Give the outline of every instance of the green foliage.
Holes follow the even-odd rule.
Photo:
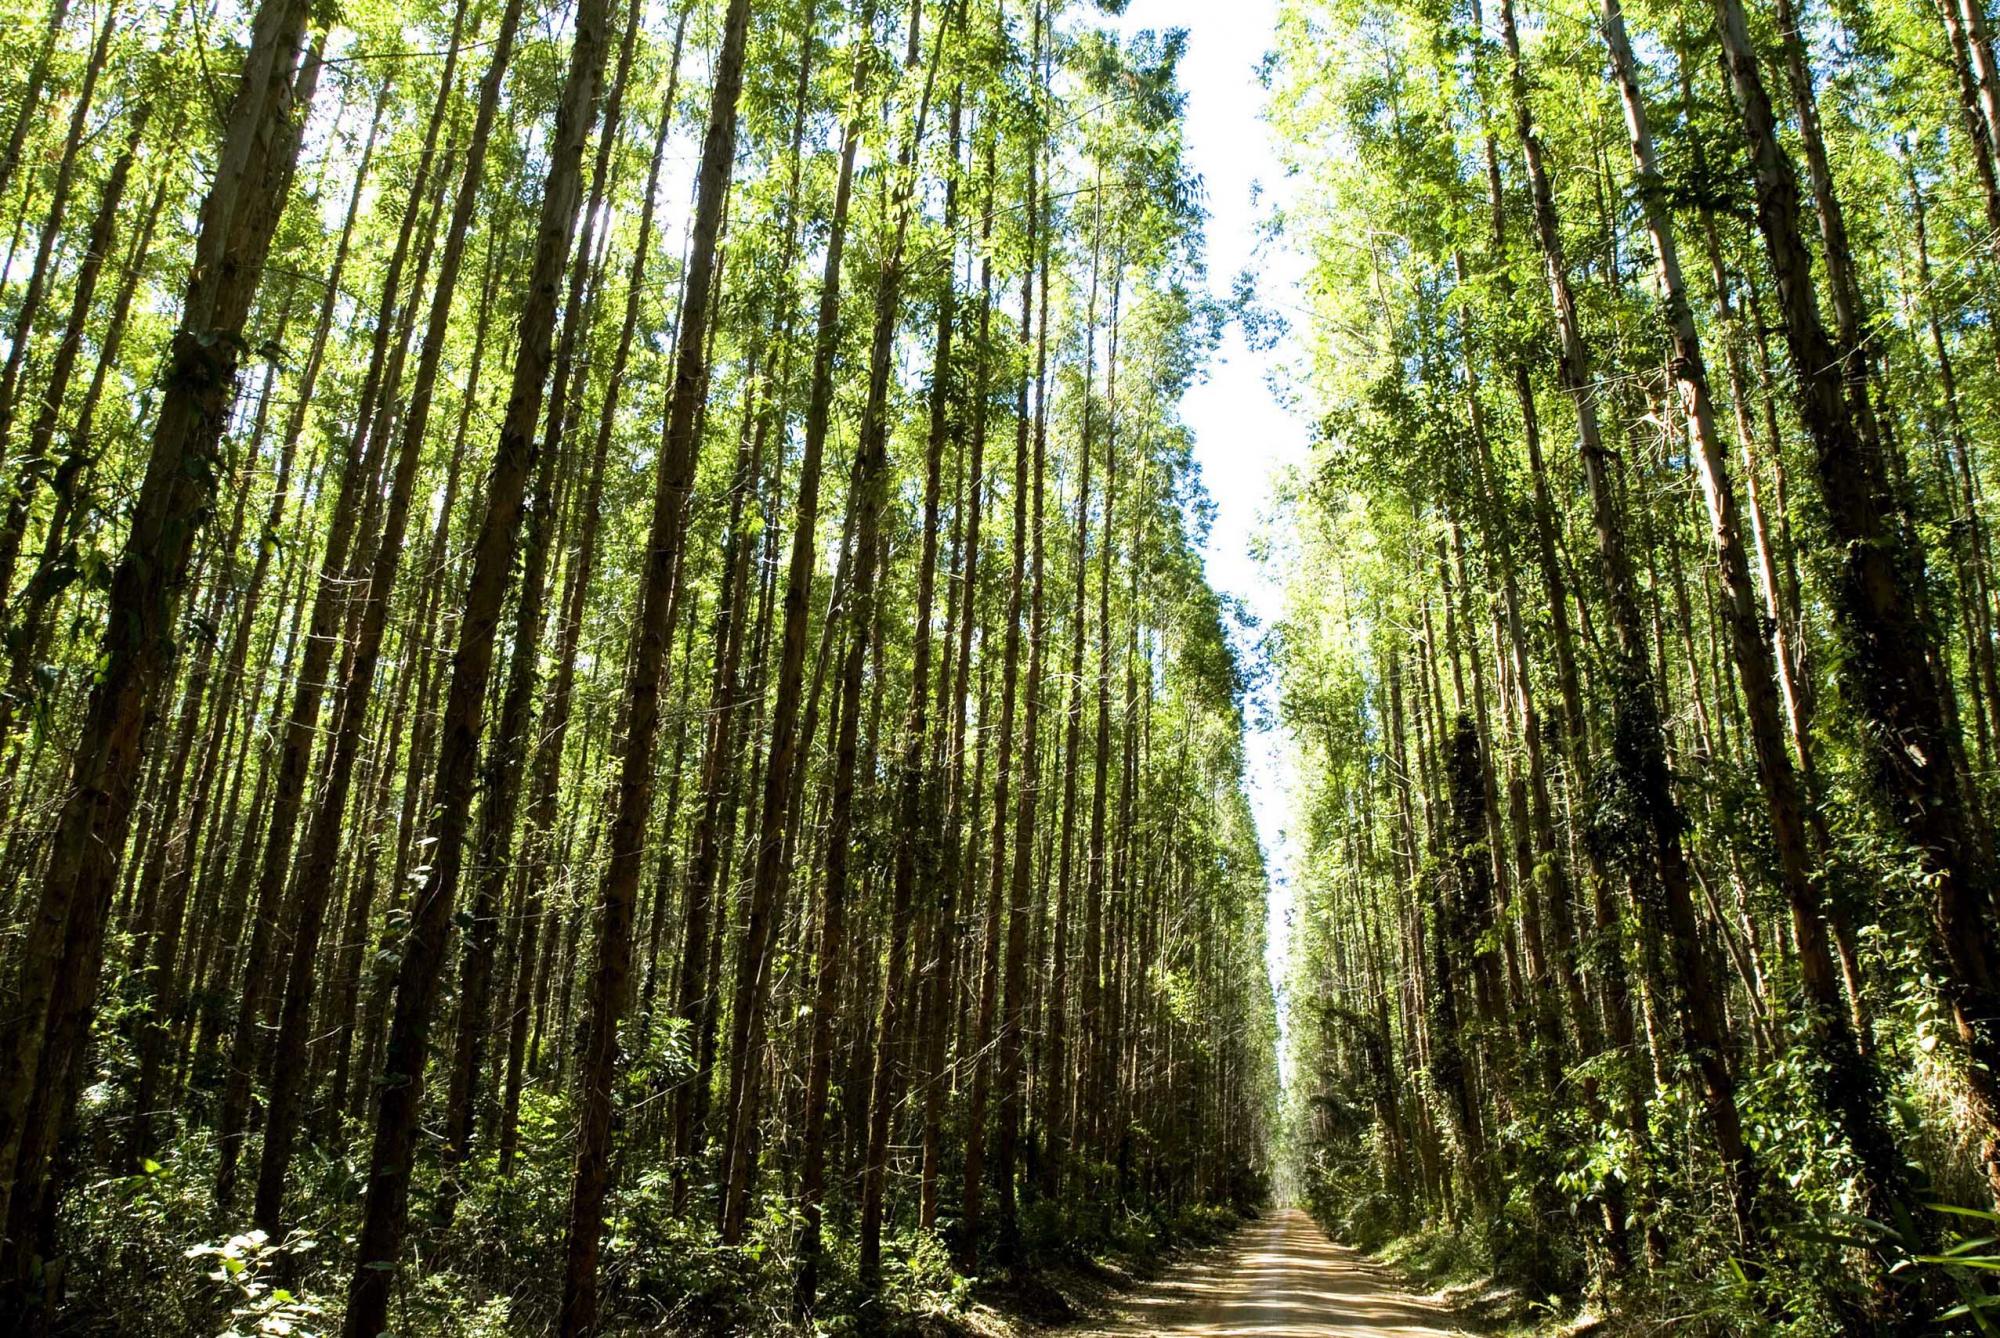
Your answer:
[[[212,1260],[217,1266],[205,1276],[229,1295],[231,1325],[218,1338],[311,1338],[323,1312],[319,1304],[278,1284],[274,1279],[295,1270],[297,1260],[316,1250],[318,1242],[298,1234],[276,1245],[259,1229],[218,1244],[195,1245],[185,1252],[190,1260]]]
[[[1590,364],[1616,500],[1608,523],[1588,506],[1579,431],[1563,381],[1498,8],[1395,0],[1290,0],[1269,70],[1272,120],[1297,189],[1281,221],[1308,263],[1298,393],[1319,426],[1313,462],[1288,484],[1264,554],[1288,601],[1270,639],[1293,756],[1299,904],[1291,970],[1286,1174],[1315,1215],[1352,1241],[1455,1241],[1450,1261],[1401,1247],[1430,1273],[1490,1273],[1558,1312],[1586,1308],[1698,1332],[1858,1332],[1887,1327],[1897,1304],[1960,1303],[1945,1323],[1984,1326],[1970,1263],[1946,1266],[1923,1224],[1867,1222],[1863,1158],[1828,1097],[1839,1088],[1799,976],[1797,937],[1714,565],[1716,551],[1677,386],[1626,124],[1595,11],[1516,3],[1525,107],[1553,186],[1553,223]],[[1761,617],[1776,608],[1797,696],[1785,706],[1787,765],[1803,755],[1813,874],[1854,978],[1893,1162],[1924,1201],[1986,1205],[1981,1119],[1971,1107],[1922,862],[1888,811],[1830,607],[1841,572],[1785,359],[1738,111],[1720,77],[1710,10],[1624,4],[1733,488]],[[1896,505],[1925,554],[1939,671],[1957,692],[1965,777],[1991,811],[1990,590],[1969,512],[1994,486],[1990,455],[1975,444],[1993,412],[1990,240],[1944,29],[1924,6],[1891,3],[1790,6],[1860,284],[1870,395],[1898,466]],[[1768,1220],[1752,1240],[1736,1235],[1699,1078],[1677,1028],[1678,965],[1659,925],[1662,853],[1629,761],[1656,708],[1732,1076]],[[1491,920],[1438,953],[1460,840],[1447,746],[1460,713],[1473,714],[1490,758]],[[1786,146],[1813,201],[1806,132],[1770,5],[1748,6]],[[1633,564],[1646,681],[1627,669],[1599,557],[1607,523]],[[1468,1055],[1488,1151],[1476,1167],[1438,1050],[1449,1026]],[[1625,1212],[1632,1258],[1611,1258],[1603,1213]],[[1832,317],[1828,254],[1817,254],[1818,302]],[[1630,1045],[1602,1035],[1618,1010],[1632,1018]],[[1548,846],[1537,833],[1535,784],[1548,792]],[[1461,954],[1502,964],[1495,988]],[[1572,953],[1582,1016],[1561,988]],[[1438,1006],[1455,983],[1458,1020]]]

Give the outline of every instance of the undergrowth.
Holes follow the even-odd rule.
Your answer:
[[[828,1204],[820,1307],[803,1323],[791,1313],[798,1217],[783,1184],[772,1176],[742,1246],[725,1246],[714,1225],[712,1187],[676,1212],[671,1168],[663,1164],[627,1176],[614,1191],[599,1278],[609,1333],[769,1336],[869,1334],[890,1338],[942,1338],[1078,1319],[1089,1297],[1156,1269],[1177,1248],[1220,1241],[1255,1208],[1254,1191],[1223,1201],[1149,1206],[1108,1167],[1078,1167],[1063,1197],[1024,1201],[1013,1246],[991,1239],[982,1254],[1006,1258],[973,1275],[952,1262],[953,1216],[935,1232],[906,1227],[885,1236],[882,1282],[872,1293],[858,1284],[852,1196],[838,1192]],[[198,1131],[181,1137],[135,1175],[97,1180],[72,1198],[60,1254],[68,1271],[63,1338],[237,1334],[249,1338],[310,1338],[338,1332],[366,1168],[344,1159],[304,1167],[289,1236],[274,1242],[212,1202],[215,1142]],[[520,1157],[511,1176],[501,1177],[489,1158],[471,1167],[448,1230],[436,1223],[436,1173],[419,1174],[411,1237],[391,1318],[399,1338],[488,1338],[550,1331],[560,1297],[569,1153],[561,1102],[531,1094]]]

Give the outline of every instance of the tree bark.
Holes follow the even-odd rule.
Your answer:
[[[1832,601],[1835,623],[1845,645],[1840,670],[1862,727],[1876,790],[1911,844],[1927,877],[1941,988],[1970,1061],[1965,1070],[1977,1117],[1987,1132],[1984,1161],[1997,1203],[2000,1199],[2000,951],[1991,917],[1991,874],[1979,817],[1961,785],[1947,713],[1931,664],[1937,641],[1918,599],[1924,561],[1898,525],[1883,449],[1861,434],[1843,365],[1820,319],[1810,256],[1803,242],[1796,176],[1781,142],[1739,0],[1716,0],[1715,9],[1727,73],[1749,148],[1756,189],[1758,223],[1773,274],[1794,375],[1796,405],[1813,448],[1828,525],[1841,548]]]
[[[375,1118],[367,1188],[343,1330],[347,1338],[371,1338],[383,1330],[407,1220],[409,1178],[431,1026],[463,860],[498,622],[519,535],[523,499],[535,459],[535,433],[551,358],[556,302],[572,239],[581,189],[581,159],[592,125],[607,45],[605,0],[582,0],[577,9],[570,59],[556,112],[533,257],[518,325],[519,343],[477,539],[444,714],[434,789],[436,839],[429,873],[417,891],[399,965]]]
[[[511,55],[521,5],[513,2],[506,11],[492,61],[483,80],[438,270],[380,534],[368,579],[350,596],[361,614],[342,691],[332,751],[301,854],[290,958],[271,1070],[271,1090],[254,1207],[256,1224],[276,1239],[282,1234],[282,1206],[290,1159],[302,1115],[312,1005],[316,990],[318,945],[345,831],[345,812],[355,767],[366,741],[364,731],[396,581],[399,575],[409,512],[468,233],[481,191],[486,156],[503,76]]]
[[[948,267],[934,347],[909,695],[894,801],[898,829],[894,846],[886,963],[876,1026],[874,1064],[868,1088],[866,1143],[862,1171],[859,1273],[863,1288],[873,1291],[880,1284],[880,1248],[892,1113],[898,1099],[896,1084],[907,985],[910,923],[920,868],[932,862],[922,831],[931,657],[943,447],[946,436],[955,296]],[[863,502],[874,514],[863,514],[859,533],[880,530],[888,495],[888,392],[901,299],[905,249],[917,183],[915,177],[935,81],[951,24],[940,20],[914,126],[899,158],[893,233],[879,283],[868,396],[862,427],[867,470]],[[946,177],[945,228],[950,236],[956,220],[956,180]],[[918,48],[917,9],[913,8],[910,44],[912,65]],[[954,118],[952,147],[955,160],[957,126]],[[877,692],[885,686],[878,667]]]
[[[195,538],[215,498],[216,460],[229,401],[235,387],[242,337],[297,159],[301,129],[320,71],[316,47],[300,64],[307,24],[303,0],[262,0],[226,122],[215,177],[204,201],[181,319],[171,343],[145,476],[111,586],[99,669],[71,759],[70,776],[21,960],[13,1019],[0,1034],[0,1217],[16,1193],[31,1205],[40,1198],[40,1175],[20,1176],[22,1148],[64,1121],[95,998],[108,904],[131,811],[154,691],[172,656],[174,619]],[[40,1128],[29,1130],[29,1107],[37,1090],[49,1096]],[[10,1270],[0,1281],[11,1292],[16,1277]]]
[[[1515,128],[1528,168],[1536,232],[1545,261],[1560,340],[1559,374],[1576,407],[1582,458],[1606,600],[1614,632],[1612,770],[1636,807],[1660,903],[1642,896],[1642,907],[1672,954],[1676,977],[1676,1005],[1682,1043],[1696,1066],[1718,1152],[1727,1173],[1735,1228],[1744,1247],[1758,1249],[1757,1166],[1742,1131],[1709,964],[1702,948],[1682,837],[1682,816],[1672,791],[1635,586],[1596,414],[1596,389],[1571,287],[1550,184],[1527,100],[1527,86],[1511,0],[1502,0],[1500,14],[1507,55]]]
[[[234,1196],[238,1159],[249,1127],[260,1037],[274,979],[284,971],[286,893],[291,881],[293,839],[311,782],[310,771],[324,695],[339,638],[341,612],[352,576],[350,558],[364,487],[370,487],[383,449],[376,410],[390,375],[392,334],[402,325],[399,304],[409,249],[431,188],[437,138],[452,91],[448,79],[441,83],[426,127],[424,144],[386,270],[374,323],[368,364],[354,420],[356,427],[338,446],[338,491],[325,543],[305,641],[292,682],[293,703],[283,729],[270,815],[252,897],[253,921],[235,1016],[229,1066],[219,1121],[219,1152],[214,1194],[219,1205],[228,1205]],[[455,67],[456,41],[447,54],[447,65]]]
[[[796,493],[781,624],[778,669],[753,874],[744,929],[738,943],[733,999],[723,1172],[723,1240],[737,1243],[748,1221],[754,1158],[755,1051],[760,1048],[770,990],[769,957],[786,869],[786,829],[793,818],[802,781],[801,745],[810,741],[811,727],[801,732],[798,721],[804,689],[806,644],[816,551],[820,484],[831,410],[841,304],[841,272],[856,156],[863,129],[860,108],[868,83],[867,56],[858,48],[849,91],[854,109],[845,123],[819,296],[813,360]],[[857,28],[860,43],[871,41],[876,4],[868,0]],[[808,6],[803,39],[810,45],[816,6]]]
[[[629,1001],[632,923],[650,816],[661,674],[673,633],[674,578],[684,540],[685,511],[699,451],[698,423],[708,384],[706,326],[716,268],[717,244],[735,156],[737,113],[750,17],[748,0],[729,0],[716,64],[708,125],[697,180],[697,199],[686,281],[682,295],[679,346],[634,633],[636,646],[625,691],[626,738],[613,811],[589,1009],[581,1044],[581,1122],[570,1216],[566,1271],[559,1331],[567,1337],[595,1332],[598,1324],[596,1274],[604,1201],[609,1185],[612,1085],[616,1074],[618,1027]]]

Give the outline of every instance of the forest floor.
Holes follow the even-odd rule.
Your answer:
[[[1221,1338],[1431,1338],[1460,1332],[1449,1307],[1435,1299],[1414,1296],[1359,1251],[1329,1242],[1305,1212],[1287,1207],[1247,1224],[1221,1245],[1187,1256],[1158,1277],[1116,1301],[1105,1316],[1061,1332],[1067,1338],[1133,1338],[1137,1335],[1179,1335]]]

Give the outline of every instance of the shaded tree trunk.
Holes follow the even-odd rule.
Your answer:
[[[172,654],[173,622],[196,535],[213,502],[218,454],[245,326],[296,163],[302,124],[319,76],[318,49],[303,53],[308,14],[301,0],[264,0],[257,11],[242,72],[225,123],[216,173],[203,205],[181,320],[171,343],[145,475],[122,553],[112,578],[100,666],[72,756],[68,796],[63,803],[24,947],[12,1019],[0,1034],[0,1216],[14,1203],[39,1204],[44,1165],[22,1169],[22,1151],[51,1144],[77,1083],[102,958],[105,919],[132,807],[154,692]],[[11,1303],[27,1303],[10,1269],[0,1279]]]
[[[371,1338],[383,1329],[406,1224],[415,1130],[438,987],[462,865],[495,641],[522,518],[522,502],[535,461],[535,433],[550,364],[557,295],[568,258],[581,190],[581,158],[594,119],[597,90],[606,55],[606,0],[584,0],[577,8],[571,54],[556,113],[533,258],[518,326],[519,343],[472,562],[442,725],[434,791],[436,840],[429,872],[416,892],[400,961],[377,1102],[367,1187],[343,1330],[347,1338]]]
[[[632,925],[651,802],[661,675],[673,633],[675,575],[684,541],[685,508],[699,452],[698,424],[708,382],[706,326],[717,263],[717,245],[735,155],[737,111],[750,16],[749,0],[729,0],[716,64],[708,124],[697,181],[697,198],[668,421],[659,464],[649,542],[634,631],[635,647],[625,693],[626,735],[612,819],[589,1007],[581,1044],[581,1128],[576,1157],[560,1329],[565,1338],[597,1331],[596,1273],[604,1201],[609,1185],[612,1087],[616,1071],[619,1025],[629,1001]]]

